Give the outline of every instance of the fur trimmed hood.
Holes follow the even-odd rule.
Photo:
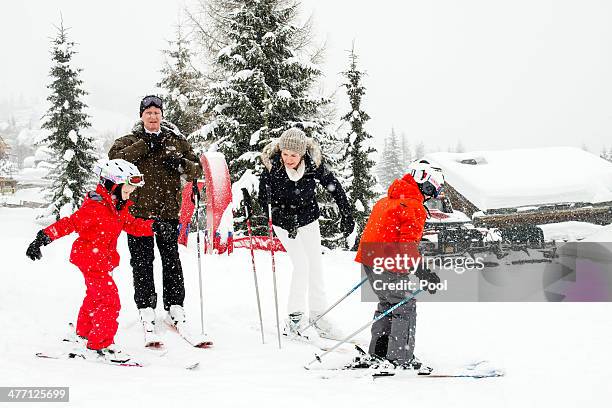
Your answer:
[[[272,160],[275,155],[280,154],[279,140],[277,138],[272,140],[269,144],[264,147],[260,156],[261,160],[268,171],[272,170]],[[318,143],[312,138],[307,138],[307,148],[306,153],[310,158],[316,169],[321,165],[323,158],[321,149]]]
[[[169,121],[162,119],[160,126],[160,129],[165,132],[174,134],[175,136],[184,137],[176,125],[175,125]],[[144,125],[142,120],[138,120],[131,129],[132,133],[144,133]]]

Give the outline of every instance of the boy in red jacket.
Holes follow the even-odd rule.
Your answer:
[[[406,281],[409,273],[413,273],[419,280],[434,283],[441,282],[438,276],[420,265],[421,257],[417,248],[423,233],[427,212],[424,203],[427,199],[438,196],[443,186],[444,178],[440,169],[433,167],[425,160],[420,160],[410,164],[409,171],[402,179],[396,179],[389,188],[387,196],[378,201],[373,208],[363,232],[355,260],[362,264],[362,271],[366,274],[379,301],[374,317],[376,318],[411,294],[408,289],[380,289],[392,283],[396,288]],[[355,361],[361,367],[378,362],[381,358],[392,362],[394,366],[402,368],[419,369],[422,365],[414,355],[416,323],[416,300],[413,298],[389,314],[373,323],[371,330],[372,336],[368,352],[373,358],[369,363],[361,359]],[[401,262],[397,265],[392,262],[386,263],[383,271],[380,260],[386,259],[395,260],[398,255],[409,262]]]
[[[158,221],[139,219],[132,216],[128,210],[132,203],[129,199],[131,193],[139,186],[145,185],[143,177],[135,165],[120,159],[103,162],[95,166],[94,172],[101,178],[95,192],[88,192],[80,208],[70,216],[62,218],[53,224],[38,232],[34,241],[29,246],[25,254],[32,260],[42,259],[41,247],[75,231],[80,236],[74,241],[70,256],[70,262],[77,266],[83,274],[86,286],[86,295],[78,315],[76,330],[76,334],[87,342],[87,348],[95,353],[95,357],[122,364],[131,358],[114,346],[114,339],[118,326],[117,320],[120,308],[120,301],[117,288],[112,277],[112,272],[119,264],[120,257],[116,249],[118,237],[123,230],[134,236],[151,236],[155,232],[169,235],[173,232],[170,226]]]

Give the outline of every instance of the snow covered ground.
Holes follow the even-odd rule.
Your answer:
[[[172,332],[163,333],[169,351],[163,358],[141,349],[142,337],[132,296],[131,273],[125,235],[120,240],[121,265],[115,273],[123,305],[117,342],[128,351],[147,359],[151,364],[145,368],[117,367],[74,361],[41,360],[33,356],[38,351],[54,350],[67,329],[67,323],[74,320],[84,294],[84,286],[80,272],[66,260],[73,237],[67,237],[43,248],[43,259],[35,263],[25,257],[25,248],[40,227],[34,221],[35,210],[22,208],[0,208],[1,285],[0,292],[0,386],[70,386],[70,407],[95,407],[122,406],[138,401],[137,406],[262,407],[371,407],[384,405],[426,407],[609,407],[612,358],[610,351],[612,303],[420,303],[418,311],[417,354],[421,359],[433,365],[457,363],[478,358],[488,359],[508,372],[506,377],[480,380],[466,379],[386,379],[320,378],[320,373],[304,370],[303,365],[311,360],[316,349],[310,345],[284,341],[282,351],[276,345],[269,253],[257,253],[257,265],[263,303],[266,344],[261,345],[249,253],[241,248],[231,256],[206,256],[204,264],[205,315],[208,331],[215,341],[215,348],[204,350],[190,348]],[[360,279],[352,253],[335,251],[324,255],[329,302],[339,297]],[[353,294],[330,316],[347,333],[371,318],[374,304],[360,302],[359,294]],[[195,249],[191,246],[181,250],[187,289],[186,310],[196,330],[199,322],[198,282]],[[290,274],[289,259],[280,253],[277,259],[281,311],[284,316]],[[195,371],[184,370],[181,365],[198,360],[201,367]],[[156,282],[160,288],[160,267],[157,263]],[[367,344],[368,335],[365,331],[358,339]],[[596,234],[611,233],[608,227]]]

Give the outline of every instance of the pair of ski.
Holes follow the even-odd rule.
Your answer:
[[[82,350],[74,350],[65,352],[46,353],[40,352],[36,353],[36,357],[40,358],[60,360],[80,360],[89,362],[124,367],[145,367],[149,365],[145,360],[139,360],[131,358],[127,361],[123,360],[115,360],[91,357]],[[196,370],[199,366],[199,361],[191,361],[186,363],[180,364],[181,367],[188,370]],[[158,354],[158,357],[163,357],[167,354],[167,350],[162,353]]]
[[[172,324],[165,322],[165,323],[169,328],[170,330],[175,332],[184,340],[193,347],[198,348],[210,348],[213,346],[213,342],[210,340],[206,334],[195,335],[186,329],[182,329]],[[144,347],[151,349],[164,349],[164,344],[160,339],[148,340],[145,337],[145,342]]]
[[[143,367],[149,365],[143,361],[139,361],[131,358],[127,360],[117,359],[118,360],[98,358],[94,357],[92,353],[87,353],[85,349],[85,343],[76,336],[74,325],[69,322],[70,331],[71,335],[64,338],[63,342],[80,346],[68,351],[48,352],[37,352],[35,356],[39,358],[54,359],[83,360],[85,361],[125,367]],[[175,332],[192,347],[199,348],[209,348],[213,346],[213,342],[208,339],[206,335],[196,336],[184,330],[178,330],[176,327],[172,326]],[[154,351],[160,351],[156,353],[158,357],[164,357],[168,352],[161,341],[154,341],[152,342],[145,342],[145,348]],[[199,361],[192,361],[183,365],[184,369],[193,370],[199,367]]]
[[[126,367],[143,367],[147,365],[143,362],[136,361],[132,359],[126,360],[110,360],[88,356],[84,351],[79,351],[75,350],[64,352],[53,352],[49,353],[45,352],[38,352],[34,355],[39,358],[61,360],[81,360],[89,362],[106,364],[110,365]]]
[[[375,368],[371,367],[355,365],[348,365],[344,364],[337,367],[315,367],[305,366],[306,369],[315,372],[321,373],[320,378],[324,379],[350,377],[353,378],[361,378],[370,377],[375,380],[381,378],[395,377],[400,379],[411,378],[466,378],[479,379],[505,376],[503,371],[494,367],[486,360],[482,360],[459,366],[436,369],[423,364],[417,369],[402,369],[393,367],[391,364],[384,364],[384,360],[380,359],[379,364]],[[357,345],[355,347],[360,357],[364,357],[368,354]]]

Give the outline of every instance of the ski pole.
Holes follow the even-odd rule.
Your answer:
[[[245,204],[247,230],[248,232],[250,244],[250,249],[255,289],[260,323],[260,327],[262,340],[262,343],[265,344],[263,324],[261,306],[258,285],[253,245],[253,241],[251,224],[252,206],[250,194],[246,188],[242,188]]]
[[[305,331],[309,328],[314,325],[324,316],[335,307],[351,294],[356,290],[365,282],[368,280],[367,276],[366,276],[356,285],[347,293],[341,298],[337,301],[325,311],[314,320],[308,324],[305,328],[298,330],[298,335],[301,335],[300,331],[304,332]]]
[[[318,355],[304,367],[308,369],[309,366],[315,362],[321,362],[322,357],[323,357],[336,349],[343,344],[347,342],[359,333],[364,330],[375,322],[381,319],[416,296],[419,293],[423,291],[423,289],[418,289],[405,298],[400,302],[391,307],[381,314],[373,319],[369,321],[357,330],[348,336],[344,339],[340,341],[334,346],[319,356]]]
[[[277,286],[274,254],[273,237],[272,211],[271,202],[271,189],[270,185],[266,185],[266,192],[268,203],[268,215],[269,237],[269,241],[271,257],[272,267],[273,282],[276,319],[277,333],[279,349],[281,348],[281,340],[280,327],[279,316],[278,301]]]
[[[200,199],[200,194],[197,179],[193,179],[192,192],[195,199],[195,208],[196,230],[197,237],[196,241],[197,245],[198,270],[199,276],[200,306],[201,328],[201,333],[204,334],[204,326],[203,303],[203,292],[202,269],[202,264],[201,253],[200,244],[201,246],[200,237],[200,225],[199,221]]]

